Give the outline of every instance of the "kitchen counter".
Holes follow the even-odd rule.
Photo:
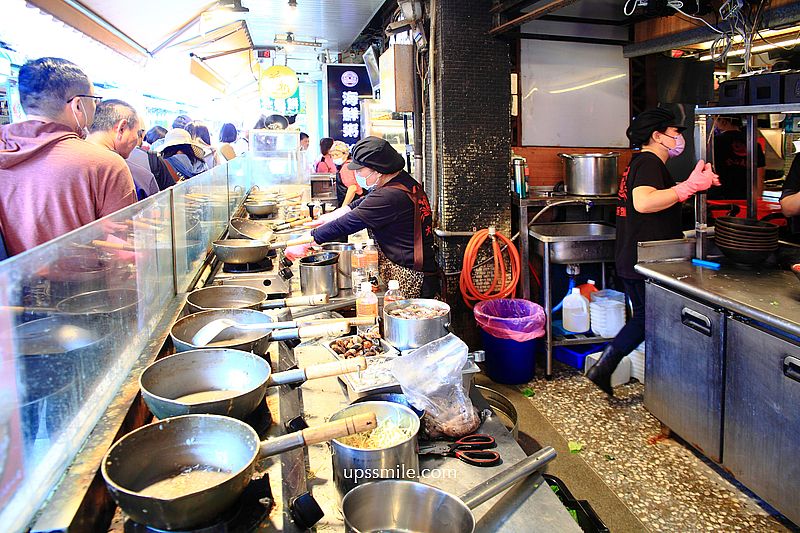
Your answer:
[[[473,511],[478,521],[476,531],[509,532],[581,532],[579,528],[539,473],[478,507]],[[454,458],[420,457],[420,468],[438,469],[443,477],[426,479],[425,482],[454,494],[459,495],[486,479],[525,458],[524,452],[498,418],[490,415],[478,431],[493,435],[497,442],[497,450],[503,458],[503,464],[493,467],[473,467]],[[316,526],[318,532],[343,530],[343,519],[338,507],[338,497],[333,481],[332,463],[328,444],[309,446],[309,489],[326,514]],[[303,408],[307,422],[312,426],[326,421],[333,413],[349,405],[338,378],[324,378],[305,383],[301,388]],[[331,361],[332,355],[319,345],[311,344],[294,349],[300,366]],[[488,408],[484,398],[473,392],[472,399],[479,409]]]
[[[641,263],[635,266],[636,271],[658,283],[687,295],[727,309],[742,316],[752,319],[800,337],[800,281],[790,272],[775,269],[745,270],[726,265],[717,271],[696,266],[687,260],[673,262]]]

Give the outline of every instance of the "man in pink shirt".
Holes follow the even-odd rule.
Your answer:
[[[108,149],[93,145],[83,140],[94,117],[97,97],[87,76],[74,63],[58,58],[40,58],[26,63],[19,71],[19,88],[21,103],[27,117],[25,121],[0,127],[0,228],[9,255],[15,255],[66,233],[132,204],[137,200],[130,170],[121,157]]]

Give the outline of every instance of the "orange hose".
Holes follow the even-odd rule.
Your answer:
[[[465,252],[460,278],[460,289],[464,300],[468,307],[473,308],[475,302],[504,298],[514,295],[520,277],[521,263],[519,253],[512,241],[500,233],[496,231],[492,243],[494,274],[490,287],[485,291],[479,291],[475,285],[472,275],[472,270],[476,264],[478,252],[487,238],[491,238],[488,229],[482,229],[475,233],[468,243]],[[511,272],[508,281],[506,266],[502,251],[501,244],[507,247]]]

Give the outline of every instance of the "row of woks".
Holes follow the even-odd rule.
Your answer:
[[[305,326],[300,316],[333,308],[325,305],[305,309],[294,316],[296,322],[277,320],[255,309],[306,303],[303,298],[269,301],[263,291],[247,287],[213,286],[194,291],[187,299],[187,309],[192,313],[178,320],[170,332],[178,353],[154,362],[139,377],[143,398],[159,421],[127,434],[109,450],[102,464],[102,473],[110,492],[125,513],[138,523],[168,529],[187,528],[210,521],[233,504],[248,484],[258,459],[311,444],[375,428],[375,415],[368,413],[325,424],[261,442],[255,430],[241,420],[262,405],[268,388],[276,385],[301,383],[309,379],[333,376],[364,369],[367,365],[363,358],[274,373],[264,355],[271,340],[305,337],[303,328],[316,326]],[[156,483],[186,475],[179,473],[188,465],[202,465],[201,470],[228,473],[206,487],[191,487],[187,477],[185,493],[168,498],[161,498],[141,492]],[[216,338],[209,348],[199,348],[191,342],[198,329],[216,320],[229,317],[242,324],[260,323],[298,326],[287,329],[269,329],[245,335],[232,327]],[[351,326],[341,319],[337,324],[327,324],[326,333],[343,335]],[[318,337],[322,331],[317,329],[308,336]],[[290,318],[292,313],[284,311],[281,318]]]
[[[763,263],[771,253],[778,249],[779,241],[779,227],[771,223],[758,220],[726,216],[715,218],[715,243],[725,256],[735,263],[749,265],[757,265]]]

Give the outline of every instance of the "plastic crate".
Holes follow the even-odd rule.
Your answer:
[[[592,353],[596,353],[599,349],[601,352],[607,343],[600,343],[598,344],[593,344],[570,346],[556,346],[553,350],[553,355],[555,359],[561,362],[579,370],[583,370],[586,356]]]
[[[629,382],[631,378],[631,362],[629,358],[625,357],[620,362],[611,376],[611,386],[615,387]],[[587,373],[590,368],[598,361],[601,355],[601,352],[588,354],[586,357],[584,373]]]

